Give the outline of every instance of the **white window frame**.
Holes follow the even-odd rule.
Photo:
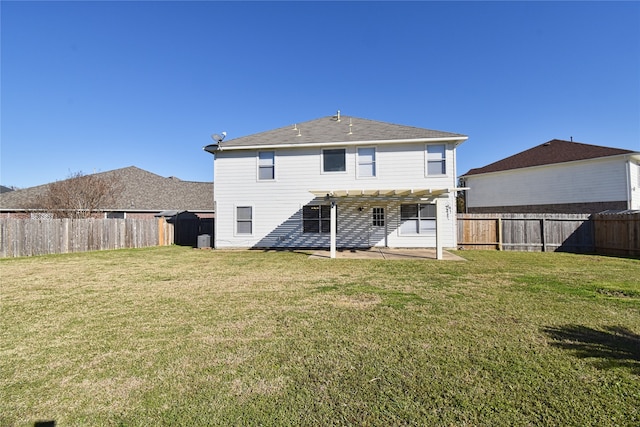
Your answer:
[[[330,235],[330,213],[331,205],[323,204],[309,204],[303,206],[301,210],[301,224],[302,234],[309,235]],[[305,208],[312,208],[317,207],[319,214],[317,218],[310,218],[306,221],[317,221],[319,227],[318,232],[305,231],[305,219],[304,212]],[[327,223],[325,222],[329,220],[329,229],[325,231],[322,230],[323,222]],[[323,207],[327,208],[329,209],[328,216],[324,217],[322,215],[322,211]],[[336,231],[337,229],[337,211],[336,209]]]
[[[257,151],[257,169],[256,173],[257,181],[276,181],[276,152],[272,150]],[[272,153],[271,164],[262,164],[260,156],[261,153]],[[270,168],[272,172],[272,178],[261,178],[260,173],[261,169],[268,169]]]
[[[320,161],[321,163],[321,174],[347,174],[348,170],[347,160],[348,154],[346,147],[334,147],[330,148],[323,148],[321,151]],[[344,170],[334,171],[329,171],[325,170],[325,151],[335,151],[340,150],[344,151]]]
[[[437,232],[437,205],[433,203],[402,203],[399,208],[400,209],[399,216],[400,224],[398,228],[399,234],[403,236],[435,236]],[[402,206],[406,205],[410,205],[417,206],[417,216],[408,218],[402,216]],[[421,209],[427,206],[433,206],[434,216],[421,216]],[[416,225],[415,232],[407,232],[404,226],[406,221],[410,221]],[[428,228],[422,226],[422,222],[434,225]]]
[[[254,234],[255,224],[255,207],[250,204],[238,204],[234,206],[234,236],[251,236]],[[238,219],[238,208],[251,208],[251,216],[249,220],[243,219]],[[240,232],[238,230],[239,221],[249,222],[251,227],[251,232],[248,233]]]
[[[362,146],[360,147],[356,147],[356,174],[357,178],[366,179],[372,179],[377,177],[377,150],[375,146]],[[373,159],[370,161],[361,160],[360,150],[366,150],[373,150]],[[361,166],[371,166],[373,173],[372,175],[363,175],[361,172]]]
[[[372,216],[371,219],[371,223],[373,227],[386,227],[386,215],[385,208],[378,206],[373,206],[371,212]]]
[[[440,176],[447,176],[447,163],[446,159],[447,155],[447,144],[426,144],[425,149],[425,176],[429,177]],[[441,165],[441,169],[445,172],[439,173],[429,173],[429,164],[436,164],[436,163]],[[442,153],[438,152],[430,152],[429,148],[434,148],[437,147],[442,147]]]

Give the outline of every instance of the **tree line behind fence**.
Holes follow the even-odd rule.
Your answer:
[[[167,223],[164,218],[134,219],[23,219],[1,218],[0,223],[0,257],[11,257],[78,252],[112,249],[137,248],[172,244],[174,239],[172,225]]]

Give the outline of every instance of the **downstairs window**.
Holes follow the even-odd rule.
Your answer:
[[[303,233],[309,233],[330,234],[330,219],[331,205],[307,205],[303,207]],[[336,221],[337,219],[337,211],[336,213]]]
[[[436,229],[436,204],[403,204],[401,207],[401,221],[400,232],[404,235],[435,235]]]

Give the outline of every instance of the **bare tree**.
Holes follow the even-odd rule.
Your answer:
[[[120,181],[115,175],[86,175],[81,172],[71,173],[67,179],[50,184],[45,193],[39,200],[36,207],[52,213],[55,218],[89,218],[102,209],[107,208],[112,208],[118,193],[122,188]]]

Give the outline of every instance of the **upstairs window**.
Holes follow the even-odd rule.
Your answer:
[[[401,221],[400,232],[404,235],[419,235],[423,234],[430,235],[435,235],[436,227],[436,208],[435,204],[403,204],[401,207]]]
[[[275,151],[262,151],[258,153],[258,180],[275,180]]]
[[[358,177],[376,177],[376,151],[374,147],[362,147],[357,150],[358,173]]]
[[[330,219],[331,205],[307,205],[303,207],[303,233],[309,233],[330,234]],[[337,219],[337,212],[336,217]]]
[[[322,152],[322,158],[323,172],[346,172],[346,149],[324,149]]]
[[[446,175],[446,148],[444,144],[439,144],[437,145],[427,145],[426,150],[426,174],[430,176],[433,175]]]

